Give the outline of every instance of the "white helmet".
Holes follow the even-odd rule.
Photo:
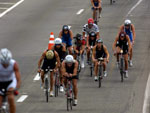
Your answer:
[[[131,20],[127,19],[126,19],[124,23],[124,25],[131,25]]]
[[[55,40],[55,44],[61,44],[62,42],[63,41],[59,38],[56,38]]]
[[[12,59],[12,55],[10,51],[6,48],[4,48],[0,50],[0,62],[3,64],[9,64],[11,59]]]
[[[74,63],[74,59],[72,55],[67,55],[65,58],[66,63]]]

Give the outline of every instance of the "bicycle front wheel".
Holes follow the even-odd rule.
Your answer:
[[[120,70],[121,78],[121,82],[125,81],[124,80],[123,69],[123,61],[124,63],[123,58],[121,58],[120,63]]]
[[[46,78],[45,81],[45,91],[46,89],[45,94],[46,98],[46,102],[48,102],[48,93],[49,95],[48,91],[49,93],[48,89],[49,91],[48,84],[48,78]]]
[[[98,85],[100,89],[101,85],[102,80],[101,82],[102,78],[102,66],[100,64],[99,71],[99,80]]]

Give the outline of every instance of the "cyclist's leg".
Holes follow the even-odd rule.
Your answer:
[[[45,74],[44,70],[41,70],[41,79],[43,85],[44,83],[44,74]]]
[[[77,99],[78,90],[77,85],[77,79],[75,78],[76,79],[72,79],[73,89],[74,95],[74,99]]]
[[[103,71],[106,71],[106,58],[104,58],[103,67]]]
[[[125,66],[125,70],[128,70],[128,53],[126,53],[125,55],[124,53],[124,58]]]
[[[98,72],[98,61],[95,61],[94,64],[94,68],[95,76],[97,76]]]
[[[63,85],[63,81],[62,70],[62,63],[59,69],[59,73],[60,81],[60,85],[64,86]]]
[[[9,107],[10,113],[15,113],[16,112],[16,108],[14,98],[14,94],[13,93],[14,89],[12,88],[11,87],[8,91],[7,95],[8,99]]]
[[[119,46],[117,47],[116,48],[116,53],[117,55],[116,54],[117,60],[117,62],[119,62],[119,58],[120,48]]]
[[[89,61],[90,55],[90,47],[88,47],[87,50],[87,61]]]
[[[12,82],[11,82],[7,88],[7,94],[9,106],[10,113],[15,113],[16,111],[16,109],[14,97],[14,93],[13,92],[17,85],[17,82],[15,77]]]
[[[50,74],[50,91],[53,91],[54,81],[54,77],[53,77],[54,75],[54,71],[51,71]]]
[[[71,56],[73,52],[72,41],[70,37],[67,41],[67,45],[69,50],[69,54],[71,54]]]
[[[133,45],[131,45],[131,48],[129,56],[130,62],[132,60],[133,52]]]

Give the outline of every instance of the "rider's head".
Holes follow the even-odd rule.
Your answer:
[[[54,58],[54,52],[52,50],[48,50],[46,53],[46,58],[50,60]]]
[[[72,65],[75,61],[72,55],[68,55],[65,57],[65,61],[67,65],[67,66],[71,67]]]
[[[127,19],[124,21],[124,24],[125,28],[128,28],[126,29],[130,28],[131,24],[131,20]]]
[[[97,46],[100,47],[102,46],[103,42],[101,38],[99,39],[97,39],[96,43],[97,41]]]
[[[81,43],[82,41],[82,35],[81,34],[77,34],[76,37],[77,42]]]
[[[121,40],[124,40],[125,36],[126,38],[126,33],[124,32],[120,32],[119,36]]]
[[[96,37],[96,33],[95,32],[91,32],[90,34],[89,32],[89,36],[91,40],[94,40]]]
[[[10,51],[6,48],[4,48],[0,50],[0,63],[5,67],[7,67],[9,65],[11,58],[12,60],[12,55]]]
[[[93,24],[94,24],[94,20],[91,18],[89,18],[88,21],[88,27],[91,28],[92,28]]]
[[[62,43],[62,40],[60,38],[56,38],[55,40],[55,44],[56,48],[60,48]]]
[[[68,33],[69,29],[68,25],[64,25],[62,29],[62,30],[66,35]]]

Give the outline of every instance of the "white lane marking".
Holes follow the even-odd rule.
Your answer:
[[[7,5],[12,5],[16,3],[3,2],[0,2],[0,4],[4,5],[2,4]]]
[[[150,72],[149,75],[146,87],[145,91],[144,100],[143,109],[143,113],[149,113],[149,109],[148,111],[149,107],[149,103],[150,99],[149,94],[150,96],[150,89],[149,91],[150,87]]]
[[[16,101],[18,102],[22,102],[29,96],[27,95],[23,95]]]
[[[85,9],[80,9],[76,14],[78,15],[82,13],[84,10]]]
[[[34,78],[34,81],[40,80],[40,76],[38,72]]]
[[[7,9],[7,10],[0,14],[0,19],[2,17],[7,13],[13,9],[24,1],[25,0],[21,0],[15,4],[11,7]]]
[[[133,10],[144,0],[139,0],[130,10],[127,14],[126,16],[130,15]]]
[[[9,8],[4,8],[0,7],[0,9],[4,10],[3,9],[5,10]]]

